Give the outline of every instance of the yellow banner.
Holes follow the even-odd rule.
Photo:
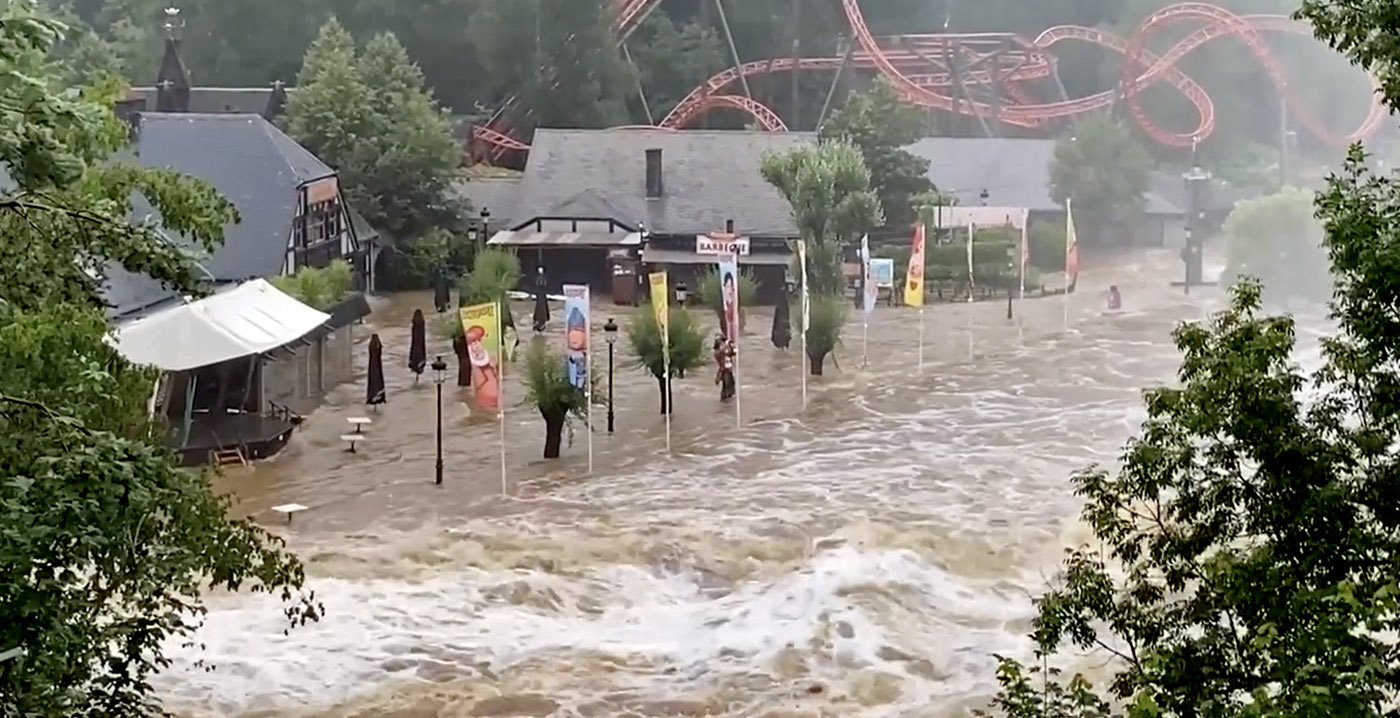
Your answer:
[[[500,376],[501,340],[500,314],[498,304],[487,303],[464,307],[459,310],[467,354],[471,364],[472,382],[475,394],[475,402],[478,408],[496,410],[500,408],[501,383]]]
[[[657,325],[663,337],[669,337],[669,299],[668,276],[667,271],[649,273],[650,297]]]
[[[925,227],[921,220],[915,228],[913,237],[904,290],[904,303],[908,306],[923,307],[925,299],[924,269],[925,265]]]

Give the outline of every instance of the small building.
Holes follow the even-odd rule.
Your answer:
[[[488,244],[516,248],[526,275],[543,265],[555,292],[561,283],[588,283],[595,293],[610,294],[620,303],[638,302],[645,272],[666,268],[674,281],[689,281],[715,262],[715,255],[703,252],[713,233],[742,247],[739,262],[759,280],[761,298],[772,299],[781,291],[791,256],[790,241],[798,235],[787,200],[758,173],[763,153],[815,142],[812,133],[777,133],[750,131],[682,131],[647,128],[623,128],[606,130],[537,130],[522,178],[512,184],[475,181],[464,184],[463,192],[476,207],[490,206],[494,232]]]
[[[270,456],[285,446],[300,417],[274,404],[268,396],[267,372],[277,354],[295,354],[298,345],[329,326],[332,316],[304,305],[261,279],[225,287],[206,298],[186,303],[171,304],[143,316],[119,323],[112,342],[117,350],[130,361],[161,370],[152,412],[169,426],[168,443],[186,465],[243,462]]]
[[[928,179],[943,192],[952,193],[961,207],[979,206],[1023,208],[1028,211],[1032,223],[1041,220],[1063,222],[1065,208],[1051,197],[1050,180],[1056,140],[1047,139],[938,137],[922,139],[904,149],[930,162]],[[1184,214],[1182,209],[1158,192],[1152,184],[1144,198],[1144,213],[1125,245],[1164,246],[1180,245],[1184,230]]]

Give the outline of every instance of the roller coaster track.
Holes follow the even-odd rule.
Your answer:
[[[1262,38],[1263,32],[1311,35],[1309,26],[1278,15],[1237,15],[1211,4],[1190,2],[1168,6],[1150,15],[1128,39],[1098,29],[1070,25],[1051,27],[1032,40],[1008,33],[919,35],[877,39],[868,28],[856,0],[841,0],[857,46],[848,59],[853,68],[875,71],[892,81],[905,101],[921,106],[1027,128],[1041,128],[1053,122],[1105,109],[1122,99],[1136,122],[1154,140],[1167,146],[1186,147],[1211,135],[1216,125],[1215,105],[1203,87],[1175,66],[1180,59],[1207,42],[1232,36],[1243,42],[1283,97],[1291,113],[1307,131],[1328,144],[1342,145],[1373,134],[1386,118],[1386,111],[1374,93],[1368,115],[1357,129],[1343,136],[1326,127],[1290,88],[1283,69]],[[788,58],[752,61],[719,72],[682,99],[658,125],[670,129],[683,127],[710,110],[729,107],[749,114],[764,130],[785,131],[787,127],[775,112],[749,97],[729,93],[729,88],[742,77],[793,71],[840,71],[844,58]],[[1050,48],[1064,41],[1088,42],[1123,54],[1124,67],[1118,87],[1083,97],[1036,104],[1026,82],[1054,76],[1056,62]],[[1160,81],[1172,86],[1193,105],[1200,119],[1195,129],[1181,134],[1158,126],[1141,106],[1141,92]],[[619,15],[615,27],[622,42],[662,0],[617,0]],[[1185,22],[1203,23],[1161,55],[1146,49],[1148,36],[1159,29]],[[501,150],[527,150],[528,146],[490,125],[474,129],[475,137]],[[994,102],[972,98],[966,87],[992,88]],[[959,72],[954,58],[965,61]]]

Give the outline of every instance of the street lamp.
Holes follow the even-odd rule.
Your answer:
[[[610,434],[614,432],[613,381],[614,371],[614,346],[617,340],[619,328],[613,319],[609,317],[603,328],[608,350],[608,395],[607,418],[607,430]]]
[[[489,232],[489,223],[491,214],[489,208],[483,207],[480,211],[479,215],[481,220],[481,244],[486,244],[491,238]]]
[[[1008,276],[1011,283],[1008,287],[1008,298],[1006,312],[1006,317],[1008,321],[1013,320],[1013,302],[1017,287],[1019,283],[1016,262],[1017,256],[1019,253],[1019,248],[1015,246],[1007,246],[1008,264]]]
[[[981,191],[979,196],[981,201],[981,205],[985,207],[988,205],[989,193],[987,189],[983,188]]]
[[[442,485],[444,468],[443,462],[442,397],[442,388],[446,373],[447,367],[441,356],[436,356],[431,365],[434,374],[434,379],[437,389],[437,421],[436,444],[435,485]]]
[[[674,289],[676,302],[680,306],[684,307],[688,297],[688,288],[685,282],[677,282]]]

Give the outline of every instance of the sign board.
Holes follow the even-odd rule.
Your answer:
[[[337,178],[333,176],[315,181],[306,186],[306,200],[308,205],[313,205],[334,200],[339,196],[339,190]]]
[[[750,252],[750,243],[748,238],[729,234],[713,234],[711,235],[697,235],[696,242],[696,253],[703,255],[732,255],[747,256]]]
[[[870,273],[873,284],[878,288],[892,288],[895,286],[894,279],[894,273],[895,267],[893,258],[870,258]]]

